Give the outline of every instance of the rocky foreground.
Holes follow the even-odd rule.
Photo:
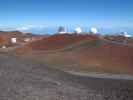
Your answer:
[[[92,78],[81,76],[72,75],[59,70],[50,68],[50,67],[43,64],[38,64],[30,60],[11,54],[0,54],[0,100],[133,100],[133,81],[126,80],[122,80],[104,79]]]

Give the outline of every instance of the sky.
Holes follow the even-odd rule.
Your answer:
[[[133,0],[0,0],[0,29],[11,30],[15,30],[13,29],[25,31],[30,31],[38,33],[39,32],[48,32],[46,31],[52,29],[55,31],[58,26],[63,26],[70,30],[79,25],[83,27],[84,31],[89,31],[90,26],[94,26],[98,28],[101,33],[103,32],[104,33],[126,31],[132,33],[133,33],[133,8],[132,3],[133,5]]]

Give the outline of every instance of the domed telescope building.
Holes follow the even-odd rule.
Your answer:
[[[129,38],[132,37],[131,35],[126,32],[122,32],[121,34],[125,37]]]
[[[95,34],[97,34],[98,31],[96,27],[91,27],[90,32],[90,33]]]
[[[80,34],[82,31],[81,27],[79,26],[75,28],[75,33]]]

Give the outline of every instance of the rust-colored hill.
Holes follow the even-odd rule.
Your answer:
[[[133,47],[126,46],[122,45],[113,44],[103,43],[105,44],[101,44],[98,46],[91,46],[91,47],[87,45],[82,47],[78,47],[81,48],[77,50],[73,50],[71,51],[66,53],[66,55],[69,59],[69,56],[73,56],[74,58],[78,60],[81,65],[82,66],[78,69],[82,68],[80,69],[85,69],[89,68],[86,66],[89,65],[92,67],[93,70],[93,67],[97,69],[101,69],[99,70],[104,71],[104,69],[106,73],[106,71],[113,72],[124,72],[124,71],[128,73],[132,73],[133,75]]]
[[[32,42],[41,40],[45,39],[49,37],[49,35],[32,35]]]
[[[18,37],[19,38],[23,36],[23,33],[18,31],[0,31],[0,43],[1,45],[5,45],[9,44],[9,42],[11,37]]]
[[[18,36],[18,37],[22,35],[23,35],[23,33],[19,31],[0,31],[0,36],[6,36],[4,37],[14,36]]]
[[[111,41],[121,42],[125,41],[126,37],[125,37],[121,35],[106,35],[104,38]]]
[[[133,74],[133,47],[126,46],[122,45],[101,43],[97,45],[90,45],[90,42],[89,44],[81,45],[74,47],[70,49],[67,49],[62,52],[63,51],[59,51],[55,53],[47,53],[43,52],[34,56],[38,57],[37,58],[37,62],[40,58],[41,61],[46,63],[51,64],[54,66],[63,67],[63,69],[74,70],[83,71],[88,72],[88,71],[112,73],[124,73]]]
[[[130,44],[133,45],[133,38],[131,37],[125,37],[121,35],[108,35],[104,36],[104,39],[111,41],[113,41],[123,43],[124,42],[130,45]]]
[[[47,50],[60,49],[65,47],[69,45],[71,45],[78,42],[85,40],[90,40],[88,41],[95,40],[99,39],[99,37],[95,35],[86,35],[72,34],[55,34],[57,35],[50,36],[47,38],[32,42],[30,45],[31,46],[33,50]]]
[[[58,35],[55,35],[36,41],[33,42],[29,45],[27,47],[35,51],[30,56],[40,62],[55,66],[61,67],[61,68],[70,70],[87,71],[105,72],[118,73],[124,73],[133,74],[133,46],[126,45],[121,43],[122,44],[117,44],[110,42],[110,43],[103,40],[96,35],[87,35],[67,34],[60,34],[62,35],[56,34]],[[41,52],[43,51],[48,51],[51,50],[56,52],[54,53],[46,52]],[[58,50],[55,49],[60,49]]]

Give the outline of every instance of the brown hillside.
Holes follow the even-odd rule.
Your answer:
[[[118,36],[112,35],[108,35],[104,36],[104,40],[105,39],[112,41],[121,42],[121,43],[126,42],[127,44],[131,44],[132,46],[133,42],[133,37],[125,37],[121,35],[116,35]]]
[[[121,42],[125,41],[126,37],[125,37],[121,35],[116,35],[118,36],[112,35],[106,35],[104,38],[108,40],[113,41]]]
[[[10,41],[10,38],[13,37],[21,38],[23,35],[23,33],[18,31],[0,31],[0,45],[8,45]]]
[[[88,45],[76,48],[75,50],[73,47],[73,49],[69,51],[69,50],[64,52],[48,53],[50,54],[46,53],[39,53],[42,55],[36,55],[36,57],[39,56],[37,60],[42,59],[43,59],[42,61],[46,63],[53,64],[53,66],[65,66],[62,68],[70,70],[87,71],[91,71],[115,73],[124,73],[133,74],[133,47],[123,46],[124,45],[106,44],[102,44],[98,46],[90,46]]]
[[[108,43],[106,41],[102,40],[97,36],[91,35],[87,35],[67,34],[63,34],[61,35],[54,35],[41,40],[32,42],[30,45],[30,49],[34,50],[37,52],[32,52],[32,55],[30,55],[32,58],[39,62],[46,63],[44,64],[49,64],[54,66],[63,67],[63,69],[73,70],[84,71],[104,72],[119,73],[133,74],[133,47],[131,46],[127,46],[122,44]],[[58,51],[56,51],[52,53],[48,52],[42,52],[46,50],[51,50],[58,49],[61,48],[65,48]],[[88,40],[87,42],[83,40]],[[37,51],[39,50],[43,50],[41,51]],[[29,48],[28,46],[27,50]],[[97,40],[99,41],[94,41]]]
[[[29,45],[31,46],[33,50],[44,50],[59,49],[64,48],[66,46],[70,45],[74,43],[79,42],[83,40],[88,40],[92,41],[90,40],[95,40],[99,39],[98,36],[94,35],[96,36],[92,35],[85,35],[71,34],[58,34],[51,36],[47,38],[33,42]]]
[[[83,47],[79,50],[78,51],[74,51],[70,52],[75,55],[72,56],[77,56],[79,59],[80,64],[83,65],[91,65],[104,70],[105,69],[107,69],[111,71],[115,70],[119,71],[123,70],[124,72],[124,70],[130,73],[133,73],[133,47],[123,46],[123,45],[107,44],[102,44],[99,46],[95,47],[91,47],[85,46],[87,47]],[[81,53],[82,51],[82,55]]]

